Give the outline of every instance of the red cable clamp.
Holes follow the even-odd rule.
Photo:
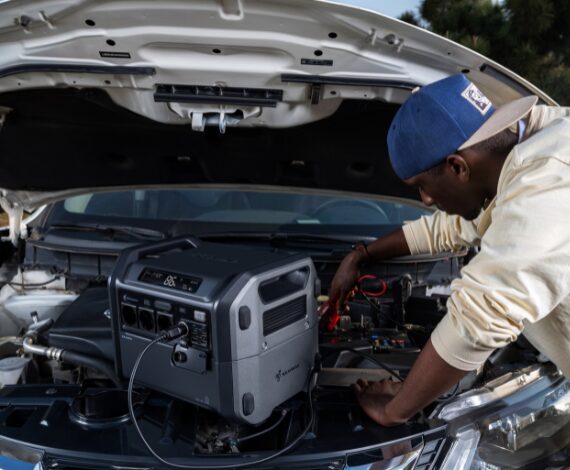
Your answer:
[[[358,287],[360,291],[365,295],[371,297],[380,297],[386,294],[388,290],[388,285],[386,281],[375,276],[376,275],[368,274],[362,276],[358,278]],[[371,291],[370,288],[378,288],[378,290]]]

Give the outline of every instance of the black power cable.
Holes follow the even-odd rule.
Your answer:
[[[238,444],[266,434],[276,428],[282,423],[285,418],[287,414],[287,410],[283,409],[280,416],[276,422],[267,428],[259,432],[242,437],[237,439]]]
[[[266,457],[260,459],[239,464],[217,465],[218,464],[197,466],[177,464],[166,460],[159,456],[145,439],[134,415],[132,396],[135,376],[141,361],[144,356],[149,349],[158,342],[180,338],[188,333],[187,325],[182,323],[153,340],[146,346],[137,358],[130,377],[128,389],[128,407],[130,417],[141,439],[149,452],[159,461],[164,464],[175,468],[191,470],[202,470],[206,469],[227,470],[233,469],[246,468],[266,462],[278,457],[286,453],[295,447],[306,435],[312,428],[314,421],[314,410],[311,383],[316,372],[314,367],[309,371],[307,387],[307,391],[310,414],[309,422],[301,434],[288,445],[282,449]]]

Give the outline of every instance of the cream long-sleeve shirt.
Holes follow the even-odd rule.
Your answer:
[[[438,211],[402,227],[412,254],[437,253],[447,251],[457,251],[470,246],[480,246],[480,251],[461,272],[461,277],[452,283],[447,313],[432,334],[431,339],[436,351],[447,363],[461,370],[473,370],[485,361],[492,351],[511,343],[522,331],[534,346],[551,359],[570,378],[570,108],[535,106],[529,115],[524,138],[509,154],[501,171],[496,196],[474,222]]]

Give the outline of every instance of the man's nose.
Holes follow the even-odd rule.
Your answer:
[[[425,205],[430,206],[434,205],[434,199],[428,195],[422,190],[420,188],[419,193],[420,191],[420,196],[422,201]]]

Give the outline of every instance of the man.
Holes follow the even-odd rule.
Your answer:
[[[332,283],[331,298],[343,305],[357,278],[361,265],[400,255],[456,251],[471,246],[480,246],[480,251],[462,271],[461,278],[452,282],[447,314],[435,329],[403,384],[385,381],[376,383],[359,382],[353,386],[359,402],[371,419],[387,426],[403,423],[455,384],[469,371],[478,368],[494,350],[513,342],[521,332],[570,378],[570,108],[536,106],[537,97],[524,97],[495,110],[489,100],[463,75],[455,75],[429,85],[412,94],[397,113],[388,133],[388,149],[394,170],[405,183],[418,188],[423,202],[440,210],[432,215],[411,223],[367,246],[359,245],[342,262]]]

